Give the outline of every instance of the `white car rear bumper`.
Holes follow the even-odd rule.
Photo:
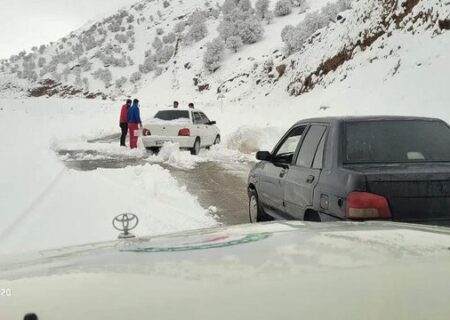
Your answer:
[[[195,137],[187,136],[159,136],[151,135],[149,136],[143,136],[142,139],[143,144],[146,148],[161,147],[162,147],[164,143],[169,142],[175,143],[179,144],[180,148],[190,148],[194,147]]]

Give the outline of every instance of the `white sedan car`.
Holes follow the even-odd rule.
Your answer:
[[[220,143],[220,132],[215,121],[211,121],[202,111],[194,109],[185,110],[179,109],[170,109],[158,111],[152,120],[144,124],[144,134],[142,141],[146,149],[150,150],[157,153],[165,142],[171,142],[178,143],[180,148],[190,150],[192,155],[197,155],[201,148],[208,148],[213,145]]]

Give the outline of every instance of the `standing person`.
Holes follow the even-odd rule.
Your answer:
[[[128,110],[128,126],[130,138],[130,148],[133,149],[137,148],[138,135],[137,132],[139,127],[142,128],[142,124],[140,116],[139,104],[139,100],[138,99],[134,99],[132,104],[130,108]]]
[[[190,109],[194,109],[194,102],[193,104],[192,102],[188,104],[188,106]]]
[[[125,144],[128,128],[128,110],[133,102],[129,99],[128,99],[121,109],[120,116],[119,124],[121,129],[120,146],[126,146],[126,144]]]
[[[173,104],[173,108],[177,109],[179,105],[179,102],[178,101],[174,101]]]

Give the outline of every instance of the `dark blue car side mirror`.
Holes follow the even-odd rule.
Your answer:
[[[256,154],[256,159],[262,161],[271,161],[272,156],[270,152],[266,151],[258,151]]]

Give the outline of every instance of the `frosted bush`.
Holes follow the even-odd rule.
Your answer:
[[[296,27],[289,25],[282,29],[281,36],[282,40],[284,43],[288,54],[300,51],[305,41],[320,29],[324,28],[331,22],[335,21],[337,15],[343,10],[350,8],[350,0],[338,0],[338,2],[326,5],[321,11],[317,11],[307,14],[302,22],[295,26]]]
[[[115,81],[115,84],[116,88],[122,88],[124,84],[128,81],[126,77],[123,76],[121,77]]]
[[[186,22],[185,21],[181,21],[177,23],[176,23],[173,30],[174,33],[178,33],[178,34],[183,32],[186,26]]]
[[[292,5],[291,0],[279,0],[275,5],[274,12],[275,16],[285,16],[291,13],[292,11]]]
[[[131,74],[130,78],[130,82],[133,83],[135,83],[142,79],[142,75],[141,73],[137,71],[132,74]]]
[[[217,70],[220,66],[221,65],[221,61],[223,58],[225,47],[224,43],[223,43],[222,39],[218,38],[217,38],[207,44],[205,53],[203,57],[203,62],[204,66],[208,71],[213,72]]]
[[[159,63],[164,64],[168,62],[172,57],[174,53],[174,47],[170,45],[165,45],[163,48],[156,53],[155,58]]]
[[[269,11],[269,4],[270,4],[269,0],[257,0],[255,4],[256,15],[261,19],[265,19],[266,16]]]
[[[115,40],[116,40],[120,43],[126,43],[128,39],[126,34],[120,33],[122,34],[116,34],[115,36]]]
[[[250,0],[240,0],[237,5],[238,9],[244,11],[248,11],[252,9],[252,6]]]
[[[160,66],[156,68],[155,71],[155,76],[160,76],[163,72],[164,71],[163,67]]]
[[[203,21],[199,21],[201,22],[194,22],[189,29],[189,30],[186,35],[185,38],[186,43],[191,44],[195,42],[197,42],[205,38],[208,33],[208,29]]]
[[[225,15],[230,14],[233,10],[237,8],[237,5],[238,1],[234,0],[225,0],[221,8],[223,14]]]
[[[45,66],[46,61],[45,57],[40,57],[38,60],[38,67],[41,68]]]
[[[159,37],[155,37],[154,42],[153,40],[152,45],[155,50],[159,50],[163,47],[163,43]]]
[[[112,79],[112,75],[109,69],[103,68],[105,69],[99,68],[93,74],[94,79],[96,79],[100,80],[104,82],[106,88],[110,86],[111,84]]]
[[[164,36],[163,37],[162,39],[163,43],[168,44],[174,43],[176,41],[176,37],[175,33],[172,32]]]
[[[227,48],[235,52],[236,53],[241,46],[242,48],[243,43],[241,38],[238,36],[231,36],[226,40],[226,44],[225,42]]]
[[[260,21],[254,16],[250,16],[249,18],[243,21],[238,24],[238,34],[242,40],[244,42],[242,43],[250,44],[254,43],[258,41],[262,38],[264,31]]]
[[[338,0],[337,2],[333,3],[328,3],[322,8],[321,12],[322,16],[327,18],[329,21],[336,22],[336,18],[340,12],[344,11],[351,8],[351,4],[350,0]]]

